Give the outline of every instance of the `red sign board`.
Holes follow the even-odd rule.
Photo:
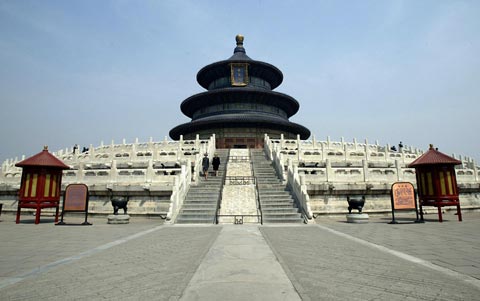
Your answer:
[[[88,202],[88,187],[84,184],[72,184],[68,185],[65,191],[64,204],[63,211],[83,211],[87,210]]]
[[[395,182],[391,187],[391,197],[392,215],[392,219],[391,224],[399,223],[395,219],[395,210],[415,210],[416,214],[416,218],[415,222],[421,222],[418,217],[418,213],[417,206],[415,190],[413,184],[406,182]]]
[[[92,225],[87,222],[88,212],[88,203],[89,197],[88,186],[84,184],[71,184],[66,187],[63,202],[63,208],[60,222],[55,225],[65,225],[67,224],[63,221],[65,212],[85,212],[85,221],[80,225]]]
[[[413,185],[407,182],[398,182],[393,184],[391,188],[392,198],[392,204],[395,210],[409,209],[412,210],[416,209],[415,195],[415,191]]]

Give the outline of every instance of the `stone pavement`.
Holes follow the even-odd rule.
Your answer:
[[[436,216],[428,215],[431,220],[424,224],[410,224],[388,225],[390,216],[371,217],[369,224],[347,224],[344,217],[319,217],[314,225],[252,225],[196,226],[164,225],[162,220],[133,217],[128,225],[106,225],[106,217],[91,218],[92,226],[54,226],[51,219],[42,217],[42,223],[34,226],[32,218],[24,216],[20,225],[14,224],[14,216],[4,213],[0,217],[0,300],[99,300],[103,299],[136,300],[415,300],[480,300],[480,213],[465,213],[463,222],[457,222],[455,215],[447,213],[443,224],[436,222]]]

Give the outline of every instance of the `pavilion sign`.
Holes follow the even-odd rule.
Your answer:
[[[416,219],[415,222],[421,222],[419,219],[415,190],[413,184],[406,182],[395,182],[391,187],[391,197],[392,215],[392,219],[391,224],[395,224],[399,223],[395,219],[395,211],[415,211],[416,215]]]
[[[88,207],[89,197],[88,186],[84,184],[71,184],[66,187],[63,202],[63,208],[61,216],[61,221],[55,225],[67,225],[63,220],[65,212],[85,212],[85,221],[80,225],[90,225],[92,224],[87,222],[88,212]]]

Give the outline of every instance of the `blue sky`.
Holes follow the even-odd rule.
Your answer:
[[[235,34],[245,35],[245,47],[249,57],[276,65],[284,74],[283,84],[275,90],[297,98],[301,105],[299,112],[289,120],[308,127],[318,140],[365,139],[383,144],[400,142],[426,150],[430,142],[446,153],[467,155],[480,161],[480,17],[480,1],[201,1],[197,0],[175,1],[102,1],[92,0],[52,1],[0,0],[0,161],[24,154],[28,156],[39,152],[45,144],[53,151],[78,144],[84,146],[115,142],[153,139],[162,140],[175,125],[190,121],[180,111],[180,103],[186,98],[204,90],[196,83],[196,73],[204,66],[231,56],[235,45]]]

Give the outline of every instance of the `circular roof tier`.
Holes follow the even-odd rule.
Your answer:
[[[211,116],[182,124],[172,129],[169,134],[172,139],[176,140],[180,139],[180,135],[184,135],[214,128],[227,128],[256,127],[268,129],[284,131],[295,135],[299,134],[301,139],[308,139],[310,132],[308,129],[301,125],[294,123],[282,118],[270,115],[271,116],[262,114],[260,115],[244,114],[228,114]]]
[[[229,59],[213,63],[202,68],[197,74],[197,81],[203,88],[208,89],[209,85],[217,79],[224,77],[230,77],[231,73],[230,63],[249,63],[248,71],[249,75],[263,79],[270,83],[271,89],[274,89],[282,83],[283,79],[283,74],[279,69],[272,65],[264,62],[253,60],[247,56],[243,43],[244,37],[241,35],[237,35],[236,38],[237,45],[232,56]]]
[[[272,89],[274,89],[282,83],[283,79],[283,74],[279,69],[272,65],[264,62],[247,59],[243,60],[235,59],[231,59],[227,60],[221,61],[203,67],[197,74],[197,81],[203,88],[208,89],[209,85],[216,79],[224,77],[230,77],[231,72],[230,65],[232,63],[249,63],[248,72],[251,77],[252,76],[264,79],[269,83]]]
[[[277,107],[285,111],[288,117],[289,117],[297,113],[299,109],[299,103],[292,97],[283,93],[266,90],[260,90],[246,87],[244,88],[226,88],[208,91],[196,94],[184,100],[181,105],[181,109],[182,113],[191,118],[196,111],[207,106],[212,105],[228,103],[239,101],[245,103],[258,103],[270,105]]]

